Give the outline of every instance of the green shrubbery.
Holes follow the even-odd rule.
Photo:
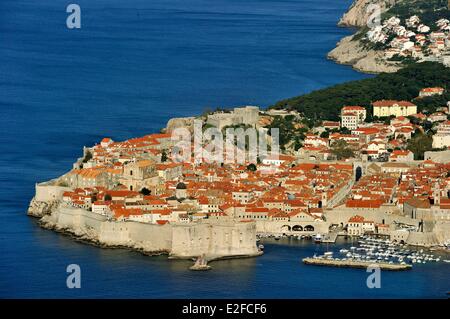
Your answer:
[[[386,73],[380,74],[373,78],[350,82],[338,85],[325,89],[320,90],[304,95],[283,100],[276,103],[271,108],[295,110],[314,120],[338,120],[341,108],[347,105],[359,105],[367,108],[370,114],[372,109],[371,104],[373,101],[385,99],[402,100],[412,101],[418,96],[421,89],[427,87],[433,87],[438,86],[443,87],[447,90],[450,89],[450,68],[446,68],[442,64],[434,62],[425,62],[411,65],[395,73]],[[449,92],[445,96],[433,98],[431,102],[427,99],[414,101],[418,106],[419,111],[425,109],[429,112],[433,112],[439,106],[445,106],[445,102],[450,99]]]
[[[414,15],[416,15],[420,17],[422,23],[429,26],[433,31],[437,28],[435,24],[436,21],[442,18],[450,19],[450,12],[447,6],[449,1],[445,0],[409,0],[400,2],[395,5],[385,13],[384,13],[381,20],[387,19],[393,16],[397,16],[401,19],[404,24],[404,20]]]

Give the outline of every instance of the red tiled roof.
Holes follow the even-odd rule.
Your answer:
[[[365,109],[364,107],[358,106],[344,106],[342,109],[342,111],[364,111]]]
[[[398,105],[404,107],[412,107],[416,106],[416,105],[408,101],[404,101],[388,100],[383,100],[379,101],[373,102],[373,106],[376,107],[390,107],[394,105]]]
[[[354,223],[360,223],[364,222],[364,217],[357,215],[353,216],[349,219],[349,221],[347,222]]]
[[[425,88],[421,90],[421,92],[428,93],[436,93],[443,92],[444,90],[444,88],[440,87],[431,87],[429,88]]]
[[[349,199],[348,201],[347,199],[346,205],[347,207],[358,208],[379,208],[383,203],[383,201],[381,200],[359,200]]]

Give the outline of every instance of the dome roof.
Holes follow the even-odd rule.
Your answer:
[[[176,189],[187,189],[187,187],[183,182],[179,182],[176,187]]]

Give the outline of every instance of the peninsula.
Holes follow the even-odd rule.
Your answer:
[[[197,116],[170,119],[162,132],[117,142],[107,136],[92,146],[83,148],[82,155],[67,173],[52,180],[35,184],[35,193],[28,210],[28,215],[38,218],[42,227],[69,234],[80,240],[104,247],[124,247],[150,254],[167,254],[171,258],[200,258],[204,262],[224,258],[254,257],[262,254],[262,247],[257,246],[257,236],[323,237],[331,243],[340,235],[355,237],[369,234],[385,237],[392,242],[428,247],[447,247],[450,242],[450,69],[445,66],[449,45],[450,23],[445,17],[449,10],[440,1],[434,0],[425,6],[423,0],[407,1],[357,0],[339,25],[361,27],[356,35],[344,39],[328,57],[366,72],[388,72],[370,79],[347,83],[281,101],[266,110],[253,106],[220,109]],[[212,140],[212,129],[227,137],[229,131],[243,133],[245,142],[253,136],[259,139],[258,152],[262,142],[271,144],[271,154],[261,153],[255,158],[245,157],[243,162],[221,160],[203,161]],[[377,3],[383,12],[381,24],[373,28],[364,27],[369,16],[367,6]],[[179,161],[179,130],[188,136],[186,157]],[[420,7],[421,15],[410,15],[407,6]],[[245,143],[239,150],[244,152],[252,147]],[[200,153],[194,143],[199,134]],[[226,147],[237,143],[227,138]],[[273,153],[275,141],[280,148]]]
[[[450,65],[450,10],[448,0],[355,0],[352,6],[339,22],[339,26],[359,28],[355,34],[344,38],[338,43],[336,48],[328,54],[328,58],[342,64],[352,65],[357,70],[368,73],[395,72],[409,64],[426,61],[432,61],[441,63],[445,65]]]
[[[257,246],[257,235],[312,237],[319,234],[333,242],[337,236],[360,236],[370,234],[387,237],[389,241],[427,247],[444,247],[450,243],[450,128],[448,81],[450,70],[435,63],[420,63],[398,72],[416,72],[416,84],[424,80],[428,71],[440,68],[440,76],[434,76],[435,81],[445,81],[442,86],[420,87],[409,92],[414,98],[402,100],[385,95],[364,105],[342,104],[337,122],[330,111],[320,119],[309,117],[306,109],[286,108],[262,110],[255,106],[238,107],[231,110],[222,109],[195,117],[171,119],[163,132],[120,141],[106,137],[93,146],[83,148],[83,154],[66,174],[50,181],[36,184],[36,193],[30,204],[28,214],[39,218],[43,227],[69,233],[79,239],[107,247],[126,247],[150,254],[167,254],[172,258],[196,258],[202,255],[205,260],[257,256],[263,253]],[[176,160],[178,140],[174,138],[174,132],[181,129],[189,133],[197,126],[205,138],[200,146],[205,147],[212,141],[206,134],[212,127],[220,133],[230,129],[248,132],[256,128],[260,134],[278,127],[280,153],[261,155],[255,161],[237,162],[202,162],[195,156],[181,162]],[[266,139],[273,140],[277,136],[268,134]],[[378,78],[363,81],[377,83]],[[334,90],[335,98],[340,99],[338,91]],[[188,142],[188,154],[192,148]]]

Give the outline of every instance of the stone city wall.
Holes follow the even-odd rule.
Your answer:
[[[256,226],[254,222],[244,222],[223,221],[206,220],[193,224],[177,224],[173,226],[171,257],[187,258],[204,255],[209,259],[228,257],[249,256],[254,256],[259,254],[256,245]]]
[[[129,221],[116,221],[108,220],[106,216],[101,215],[79,208],[60,206],[50,216],[46,216],[42,219],[44,226],[69,232],[86,240],[105,246],[123,246],[146,252],[167,252],[174,258],[189,258],[204,255],[209,259],[246,256],[255,256],[259,254],[256,245],[256,228],[255,223],[243,223],[239,222],[207,220],[189,224],[173,224],[159,225]]]
[[[52,180],[52,181],[36,184],[35,189],[35,200],[41,202],[47,202],[55,200],[59,200],[62,199],[62,196],[65,191],[71,191],[72,189],[68,187],[60,186],[54,184],[56,184],[56,180]]]
[[[322,221],[299,221],[295,222],[279,221],[256,221],[256,229],[257,233],[261,233],[279,235],[284,234],[305,234],[309,235],[318,233],[323,234],[328,233],[330,223]],[[306,231],[303,229],[307,226],[312,226],[314,230]],[[295,231],[292,229],[296,226],[301,226],[301,231]]]

